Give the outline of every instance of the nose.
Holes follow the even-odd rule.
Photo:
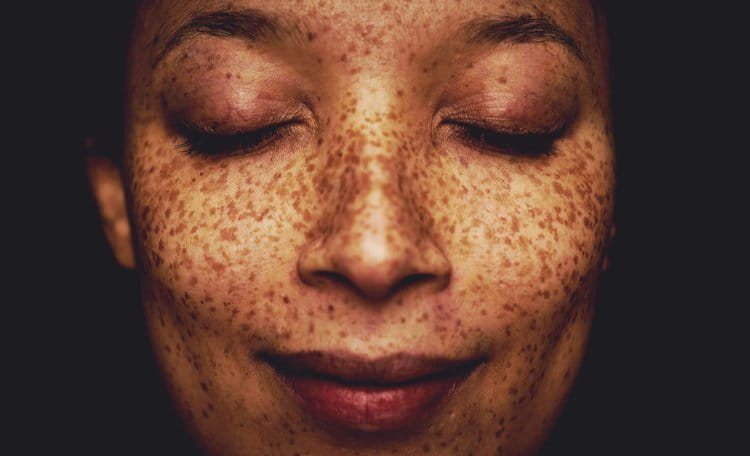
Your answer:
[[[426,222],[430,218],[421,216],[416,204],[413,185],[404,185],[406,167],[399,157],[404,155],[392,141],[389,145],[380,138],[370,142],[365,134],[360,139],[357,147],[348,148],[348,154],[359,154],[357,158],[341,157],[342,172],[334,175],[339,182],[345,182],[341,189],[326,198],[330,210],[322,211],[324,219],[319,221],[324,228],[321,235],[308,241],[302,250],[297,263],[298,274],[303,283],[315,287],[330,287],[347,289],[370,301],[383,301],[409,288],[427,289],[436,292],[446,287],[450,282],[451,264],[432,236]],[[368,136],[375,130],[370,124]]]
[[[362,202],[357,208],[348,208],[348,214],[338,214],[328,235],[314,241],[303,251],[298,260],[298,274],[303,282],[312,286],[343,286],[372,301],[381,301],[405,288],[422,285],[429,286],[435,291],[442,289],[449,283],[451,266],[444,254],[430,238],[421,235],[408,213],[397,209],[381,189],[372,189],[365,195],[361,195]]]

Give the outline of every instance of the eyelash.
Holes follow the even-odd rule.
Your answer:
[[[301,122],[296,120],[290,120],[250,131],[231,134],[216,134],[210,129],[186,123],[179,128],[184,138],[178,145],[188,155],[221,156],[245,154],[257,152],[273,143],[286,138],[291,134],[290,130]],[[492,154],[506,154],[525,157],[537,157],[553,155],[556,151],[554,144],[561,131],[546,132],[518,133],[503,132],[460,121],[451,120],[444,122],[452,128],[454,138],[470,146]]]
[[[532,158],[552,155],[556,152],[555,142],[562,132],[561,130],[546,132],[504,132],[460,121],[451,120],[445,122],[453,131],[453,137],[463,143],[487,153],[496,154],[504,154]]]
[[[225,156],[255,153],[272,144],[288,137],[292,133],[292,129],[302,123],[296,119],[269,125],[250,131],[228,134],[216,134],[209,128],[202,127],[187,123],[183,124],[179,129],[184,139],[179,142],[177,147],[189,155],[218,156]]]

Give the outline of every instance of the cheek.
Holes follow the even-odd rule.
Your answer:
[[[263,315],[271,320],[287,306],[278,306],[291,298],[281,292],[289,281],[288,271],[293,269],[294,250],[305,240],[305,219],[311,217],[314,204],[309,199],[309,174],[303,161],[288,164],[282,160],[269,164],[264,156],[246,157],[212,162],[183,155],[163,139],[160,146],[144,145],[133,153],[132,205],[140,256],[145,274],[163,284],[176,296],[189,298],[190,306],[178,306],[183,311],[188,307],[199,313],[201,321],[213,325],[232,323],[249,330],[253,322],[237,322],[242,318],[271,312],[275,315]]]
[[[559,405],[560,398],[572,383],[585,346],[595,297],[595,287],[611,220],[614,179],[612,153],[607,138],[585,124],[579,133],[560,144],[558,152],[548,160],[532,163],[493,157],[487,160],[461,162],[460,158],[430,184],[436,191],[435,205],[428,210],[433,215],[445,249],[450,252],[453,269],[452,289],[461,305],[454,316],[464,334],[479,334],[502,362],[495,365],[484,386],[492,397],[494,410],[517,410],[521,407],[542,407],[541,411],[527,416],[545,416]],[[453,327],[442,318],[440,325]]]
[[[580,144],[570,141],[561,147],[558,155],[543,163],[513,162],[500,157],[492,157],[453,167],[429,185],[436,190],[432,208],[426,211],[433,215],[445,249],[451,253],[454,287],[465,295],[464,300],[473,301],[472,308],[478,308],[482,317],[490,314],[499,318],[511,308],[520,307],[530,310],[567,301],[591,271],[597,269],[611,217],[612,177],[610,153],[604,143],[599,144],[600,149],[596,153],[591,140],[583,140]]]
[[[142,285],[145,310],[155,351],[183,415],[200,428],[218,411],[235,410],[232,401],[256,401],[260,398],[238,382],[245,377],[258,384],[257,372],[244,372],[248,365],[248,354],[260,347],[276,346],[290,337],[290,327],[309,328],[307,312],[294,306],[296,289],[290,285],[289,271],[293,271],[296,248],[306,239],[306,221],[316,209],[309,197],[310,170],[306,161],[261,163],[262,156],[210,163],[182,155],[165,139],[140,142],[131,153],[131,202],[139,259],[142,265]],[[132,136],[158,138],[158,132]],[[257,404],[248,403],[245,410],[259,410]],[[267,404],[261,410],[276,410],[278,406]]]
[[[473,405],[484,429],[494,429],[494,439],[511,451],[515,444],[519,449],[547,431],[559,411],[563,397],[572,385],[585,350],[595,298],[595,289],[612,212],[613,184],[612,152],[605,137],[591,134],[567,142],[549,163],[530,166],[500,160],[478,172],[469,164],[455,175],[456,188],[466,190],[452,196],[447,191],[437,219],[445,221],[442,230],[453,256],[455,293],[462,296],[461,318],[467,331],[478,330],[492,346],[500,361],[492,364],[481,383],[482,397],[491,398]]]

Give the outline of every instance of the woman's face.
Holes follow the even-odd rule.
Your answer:
[[[537,450],[554,422],[579,367],[590,326],[596,284],[610,230],[613,195],[613,154],[602,24],[589,1],[304,1],[160,1],[147,2],[140,8],[129,63],[125,164],[125,186],[146,316],[156,355],[180,414],[202,446],[214,454],[525,454]]]

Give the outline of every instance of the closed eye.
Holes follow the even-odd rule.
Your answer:
[[[178,128],[183,139],[177,146],[189,155],[200,155],[208,157],[215,157],[250,154],[259,152],[263,149],[292,135],[294,129],[304,122],[297,120],[290,120],[247,131],[227,134],[221,133],[215,133],[212,129],[202,127],[187,123],[183,124]]]
[[[531,157],[538,157],[552,155],[555,151],[554,144],[556,139],[560,136],[561,131],[545,132],[504,132],[460,121],[448,120],[443,123],[451,128],[451,136],[460,142],[485,153],[506,154],[514,156]]]

